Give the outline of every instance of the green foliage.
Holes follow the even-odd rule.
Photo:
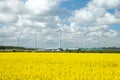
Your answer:
[[[14,50],[13,48],[13,52],[16,52],[15,48]]]

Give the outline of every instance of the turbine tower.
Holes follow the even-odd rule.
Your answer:
[[[36,52],[36,33],[34,33],[34,49]]]
[[[18,39],[18,48],[19,46],[19,35],[17,41]]]
[[[120,6],[116,8],[115,11],[115,15],[116,17],[120,17]]]
[[[59,49],[61,49],[61,29],[59,29]]]
[[[18,33],[16,37],[17,37],[17,44],[16,44],[19,48],[20,46],[20,33]]]

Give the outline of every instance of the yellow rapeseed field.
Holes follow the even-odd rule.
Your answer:
[[[27,53],[0,53],[0,80],[120,80],[120,54],[95,54],[89,53],[85,54],[75,53],[29,53],[25,52]]]

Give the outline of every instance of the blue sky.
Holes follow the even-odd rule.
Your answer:
[[[68,9],[69,10],[74,10],[82,8],[86,6],[86,4],[91,0],[71,0],[67,2],[63,2],[61,5],[61,7],[64,7]]]
[[[61,5],[61,7],[65,8],[71,11],[78,10],[87,6],[87,4],[91,1],[89,0],[69,0],[71,1],[63,2]],[[118,24],[117,24],[110,25],[111,28],[116,30],[119,31],[120,31],[120,26],[119,28],[120,25]],[[113,7],[112,9],[108,9],[107,11],[112,14],[114,14],[115,10]],[[61,19],[62,18],[65,18],[71,16],[67,14],[68,15],[62,15]]]
[[[81,8],[86,7],[86,4],[91,0],[69,0],[66,2],[62,2],[60,5],[60,7],[64,8],[70,11],[72,11],[77,10]],[[68,15],[63,15],[60,17],[65,18],[66,18],[70,16],[70,14],[66,14]]]
[[[62,47],[65,48],[69,48],[90,47],[120,47],[120,42],[119,44],[120,36],[120,12],[118,11],[116,12],[114,11],[120,8],[120,0],[108,0],[110,1],[104,0],[13,0],[0,0],[0,45],[18,46],[17,43],[18,36],[20,39],[20,46],[27,47],[34,47],[34,33],[36,33],[37,39],[37,45],[36,43],[37,48],[58,48],[59,46],[59,29],[62,29],[62,38],[61,36],[62,42]]]

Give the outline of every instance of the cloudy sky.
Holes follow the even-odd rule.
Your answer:
[[[115,46],[120,47],[120,11],[120,0],[0,0],[0,45],[4,45],[17,46],[18,36],[19,38],[19,45],[25,47],[34,47],[34,35],[36,32],[36,44],[37,48],[58,48],[59,46],[59,29],[63,30],[62,31],[61,34],[62,42],[61,44],[63,48],[69,48],[90,47],[101,47],[108,46],[113,47]]]

